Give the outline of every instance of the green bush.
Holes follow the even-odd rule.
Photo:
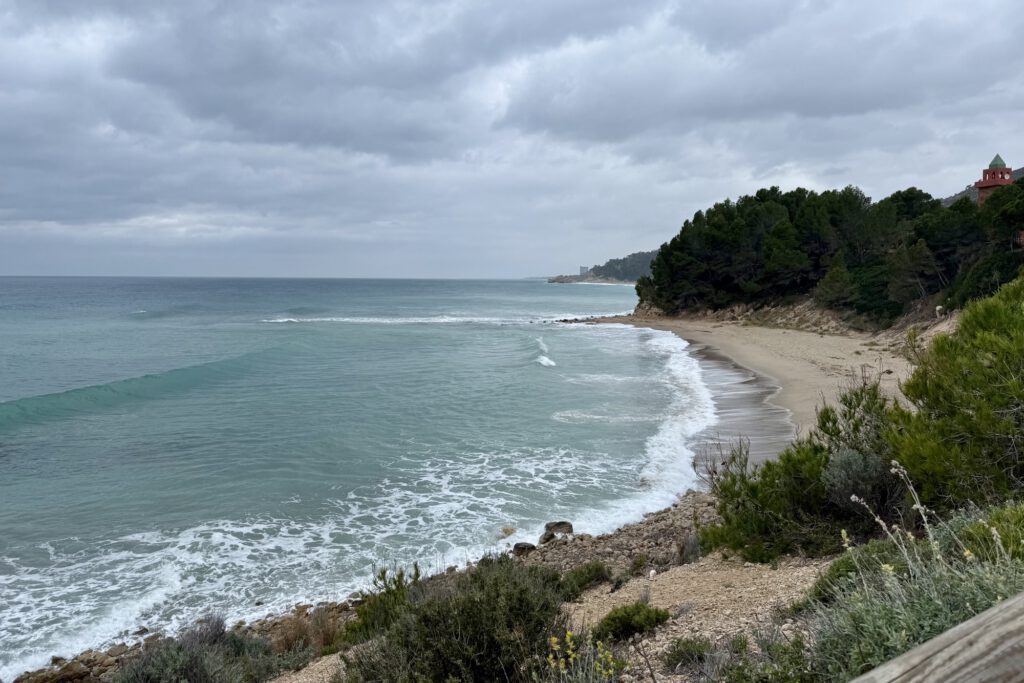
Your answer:
[[[702,637],[676,638],[662,656],[662,661],[667,669],[671,672],[676,672],[686,668],[698,666],[702,664],[714,648],[709,638]]]
[[[565,618],[561,610],[563,597],[560,573],[549,568],[523,565],[506,556],[483,559],[475,568],[457,576],[453,582],[433,586],[425,582],[423,595],[408,603],[380,639],[363,645],[348,656],[347,681],[418,681],[422,680],[457,681],[525,681],[540,670],[550,637],[565,632]]]
[[[878,575],[882,573],[882,566],[891,567],[894,572],[902,574],[907,573],[907,562],[902,549],[888,538],[871,540],[860,546],[852,547],[831,563],[823,575],[819,577],[809,591],[809,599],[822,602],[829,602],[849,586],[851,581],[862,575]],[[917,552],[925,553],[929,551],[927,544],[914,542]]]
[[[700,541],[704,547],[724,547],[737,552],[748,561],[767,562],[786,552],[799,552],[816,557],[839,551],[839,528],[845,527],[856,533],[868,533],[873,527],[861,504],[852,502],[851,495],[858,495],[888,520],[899,516],[902,506],[899,484],[889,471],[891,452],[888,438],[892,429],[891,404],[882,394],[878,382],[866,383],[843,392],[835,406],[826,406],[818,412],[816,427],[804,438],[796,440],[774,459],[754,468],[749,468],[746,444],[739,445],[720,465],[709,468],[708,478],[722,521],[718,527],[702,529]]]
[[[921,512],[924,538],[919,540],[905,530],[883,526],[888,547],[878,544],[864,554],[848,553],[853,559],[868,557],[873,561],[855,561],[855,579],[837,582],[833,588],[834,601],[820,606],[810,622],[814,635],[813,659],[816,670],[828,680],[849,680],[905,652],[1024,589],[1024,562],[1011,557],[1005,546],[989,533],[995,545],[991,561],[967,551],[970,539],[954,529],[971,529],[958,524],[936,526],[934,517],[923,507],[904,470],[896,466],[896,471],[906,483],[915,508]],[[1003,509],[1012,525],[1019,525],[1019,513],[1010,506]],[[890,562],[878,561],[881,556],[897,558]],[[989,518],[1003,516],[996,510]]]
[[[895,454],[921,492],[921,499],[932,508],[949,509],[971,502],[982,504],[1007,499],[1024,484],[1024,300],[1024,278],[1003,287],[994,297],[976,302],[965,309],[954,334],[935,338],[928,349],[920,353],[915,373],[903,384],[903,391],[916,410],[895,409],[894,416],[896,427],[891,434]]]
[[[977,261],[959,277],[955,280],[948,293],[946,303],[953,308],[961,308],[976,299],[992,295],[1002,285],[1018,277],[1024,264],[1024,252],[1011,252],[1001,249]]]
[[[617,656],[613,650],[600,641],[596,642],[591,638],[581,640],[571,632],[566,632],[564,638],[552,637],[549,642],[549,650],[546,660],[546,665],[538,676],[534,679],[534,683],[607,683],[617,680],[626,667],[626,661]]]
[[[113,677],[114,683],[256,683],[271,679],[284,670],[299,668],[307,663],[313,654],[306,648],[276,655],[268,642],[236,632],[226,632],[223,618],[209,617],[182,633],[175,639],[162,640],[143,649],[141,653],[127,662]]]
[[[649,632],[670,618],[670,614],[665,610],[652,607],[644,602],[639,602],[632,604],[613,608],[597,625],[593,630],[593,636],[599,640],[623,640],[635,634]]]
[[[418,565],[414,564],[411,577],[407,576],[404,570],[398,569],[390,576],[386,568],[380,570],[373,580],[373,590],[362,595],[362,602],[355,607],[356,618],[348,622],[342,637],[347,643],[357,643],[362,642],[382,633],[396,621],[409,608],[412,598],[421,591],[421,575]]]
[[[1015,560],[1024,560],[1024,504],[1016,503],[1003,506],[990,511],[983,521],[974,522],[960,532],[960,542],[963,546],[964,551],[968,551],[980,560],[992,562],[999,560],[1002,553]]]
[[[891,415],[892,402],[884,396],[878,382],[867,382],[843,392],[833,406],[826,405],[818,411],[816,428],[810,436],[828,451],[829,459],[822,475],[829,502],[845,514],[864,521],[863,504],[867,503],[874,511],[889,522],[901,515],[902,488],[898,479],[890,471],[890,463],[895,458],[890,439],[893,422]],[[863,502],[853,502],[853,495]]]
[[[799,636],[789,640],[777,636],[767,640],[762,637],[757,654],[745,650],[738,653],[724,651],[715,665],[714,669],[708,672],[708,679],[725,683],[816,683],[823,680],[814,670],[807,647]]]
[[[726,645],[726,650],[732,654],[739,655],[746,652],[749,648],[749,638],[744,634],[737,634],[731,638]]]
[[[737,552],[746,560],[766,563],[784,553],[799,550],[814,556],[835,552],[839,541],[827,513],[830,506],[822,476],[828,461],[827,449],[810,439],[800,439],[779,454],[778,458],[754,468],[748,467],[748,452],[745,443],[739,446],[719,465],[713,467],[709,477],[711,492],[716,496],[718,512],[722,519],[721,525],[700,529],[700,545],[707,548],[724,547]]]
[[[563,574],[562,579],[562,588],[564,597],[568,601],[576,600],[586,590],[592,587],[612,580],[611,571],[605,563],[594,560],[579,566]]]

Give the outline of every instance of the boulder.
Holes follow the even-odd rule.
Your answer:
[[[90,676],[91,672],[87,666],[78,661],[71,661],[60,668],[50,680],[53,683],[66,683],[81,680]]]
[[[513,556],[518,557],[524,557],[536,550],[536,546],[534,544],[523,542],[519,542],[513,545],[512,552]]]
[[[550,542],[560,536],[573,535],[573,527],[571,523],[567,521],[555,521],[546,524],[544,532],[539,540],[539,545],[543,545]]]
[[[107,655],[114,658],[124,656],[129,650],[128,646],[122,643],[113,646],[107,650]]]
[[[550,522],[545,525],[545,532],[552,532],[556,534],[573,534],[573,525],[568,521],[557,521],[555,522]]]

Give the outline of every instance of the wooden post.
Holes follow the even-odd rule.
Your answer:
[[[931,682],[954,683],[1005,683],[1024,682],[1024,592],[996,605],[984,612],[898,657],[855,679],[852,683],[920,683]]]

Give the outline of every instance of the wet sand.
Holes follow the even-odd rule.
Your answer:
[[[911,365],[907,359],[893,353],[869,334],[849,333],[841,335],[756,326],[739,322],[678,318],[647,319],[624,316],[600,319],[600,323],[623,323],[640,327],[671,331],[691,343],[701,359],[708,383],[715,395],[721,421],[711,431],[717,430],[726,444],[742,437],[750,440],[752,460],[760,460],[773,455],[794,436],[804,434],[815,425],[817,409],[827,402],[832,402],[842,391],[867,379],[879,378],[884,390],[893,395],[899,391],[899,382],[909,377]],[[731,370],[735,372],[748,372],[751,378],[744,385],[721,380]],[[783,438],[779,431],[779,409],[788,413],[789,431]],[[751,401],[765,402],[764,411],[750,411]]]

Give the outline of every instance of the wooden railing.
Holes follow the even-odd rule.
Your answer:
[[[997,683],[1024,682],[1024,592],[997,605],[904,654],[855,679],[852,683]]]

